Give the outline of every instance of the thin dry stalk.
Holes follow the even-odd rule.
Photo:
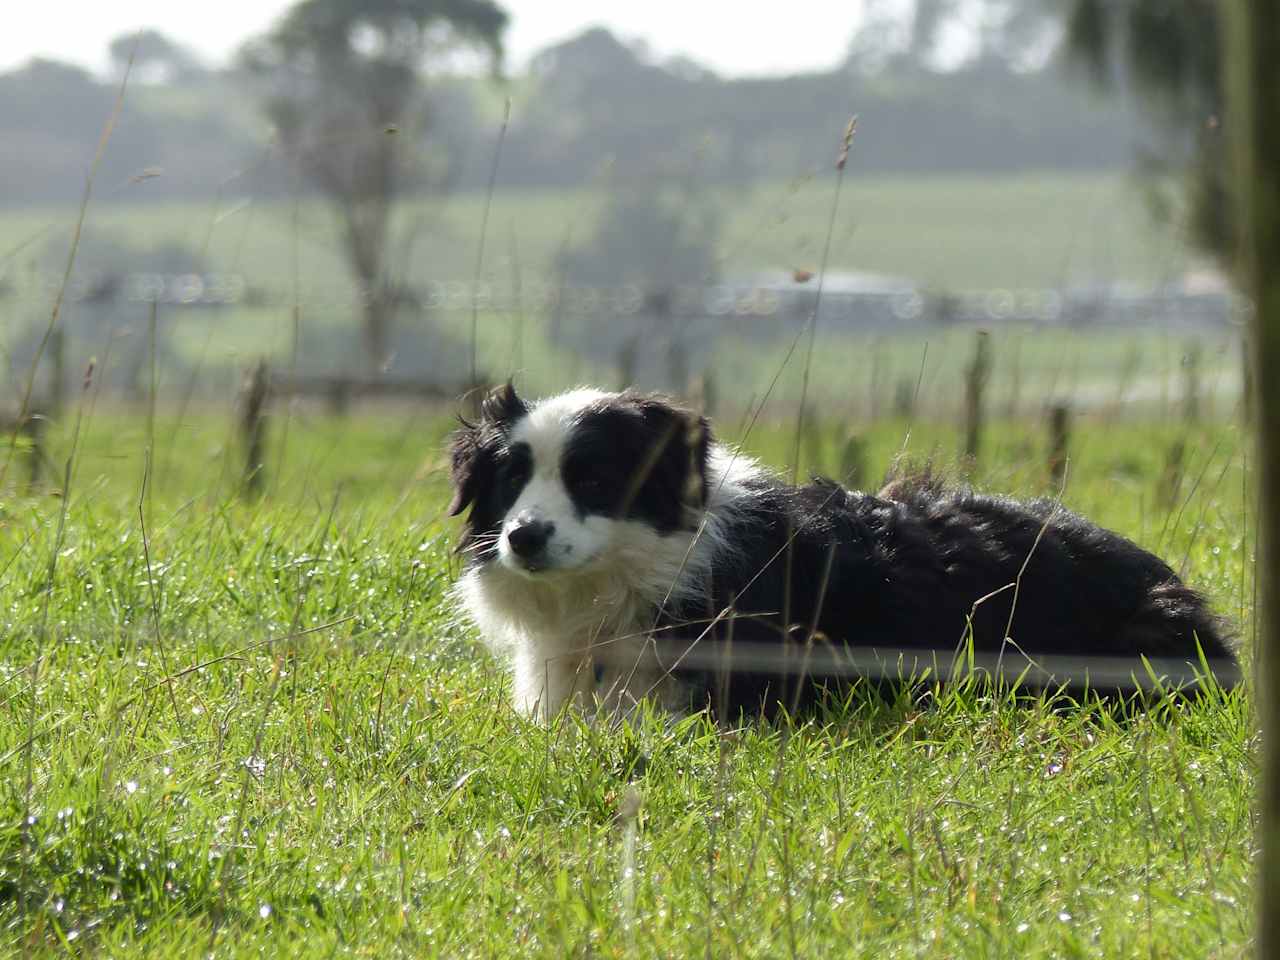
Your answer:
[[[33,388],[40,364],[61,313],[61,308],[74,266],[95,179],[107,146],[122,110],[129,79],[134,63],[141,31],[135,36],[112,110],[101,135],[86,179],[62,279],[57,291],[49,319],[28,372],[17,419],[10,440],[9,449],[4,463],[0,467],[0,489],[3,487],[17,443],[20,426],[29,414]]]
[[[166,677],[171,674],[167,650],[162,633],[160,619],[159,592],[150,557],[150,539],[148,533],[146,518],[146,508],[150,491],[151,461],[151,448],[145,450],[142,482],[137,507],[139,518],[151,609],[154,640],[160,656],[162,669]],[[167,689],[178,732],[185,738],[185,728],[172,683],[166,683]]]
[[[492,201],[498,175],[502,150],[510,119],[511,101],[508,97],[504,105],[504,113],[493,155],[483,211],[471,292],[470,371],[470,385],[473,389],[479,383],[478,360],[478,299],[484,259],[485,245]]]
[[[71,495],[71,483],[81,432],[86,397],[92,382],[93,364],[89,365],[85,375],[69,454],[65,463],[63,488],[57,528],[46,573],[35,653],[30,669],[29,704],[25,742],[22,746],[24,761],[23,819],[21,825],[24,849],[19,886],[24,911],[30,906],[25,900],[28,887],[26,879],[34,852],[30,830],[33,823],[32,806],[34,787],[34,748],[39,697],[39,678],[45,655],[51,600],[55,585],[58,561],[61,556]],[[21,547],[9,563],[21,552]]]

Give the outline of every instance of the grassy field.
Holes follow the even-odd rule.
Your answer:
[[[1064,284],[1122,282],[1148,286],[1177,276],[1191,260],[1183,234],[1153,223],[1136,182],[1119,174],[1030,173],[1018,176],[863,177],[851,168],[832,240],[830,269],[867,271],[904,277],[928,287],[951,290],[1056,287]],[[146,185],[101,185],[87,223],[90,233],[119,238],[143,250],[169,245],[208,255],[209,271],[243,273],[251,283],[287,288],[293,283],[295,254],[302,283],[326,284],[345,275],[339,239],[327,208],[310,200],[299,205],[296,241],[293,204],[238,196],[234,180],[215,202],[215,184],[206,203],[163,205],[143,203]],[[767,269],[818,268],[834,188],[828,173],[746,187],[708,188],[698,196],[722,215],[723,229],[716,252],[722,273],[731,275]],[[483,280],[505,287],[517,258],[527,281],[552,278],[551,264],[563,244],[589,242],[609,191],[629,188],[603,183],[576,189],[499,189],[493,199]],[[394,272],[416,282],[472,281],[485,196],[463,193],[400,206]],[[15,208],[0,219],[0,274],[18,278],[29,263],[48,257],[47,247],[64,250],[77,212],[73,209]]]
[[[1201,416],[1230,416],[1238,412],[1241,389],[1240,340],[1235,330],[1089,329],[1008,324],[988,329],[992,364],[987,394],[998,415],[1035,416],[1051,403],[1067,403],[1079,411],[1115,418],[1175,419],[1184,415],[1189,394],[1195,394]],[[263,357],[280,373],[293,369],[349,373],[361,369],[362,355],[351,315],[303,311],[296,331],[288,309],[241,309],[216,317],[164,307],[158,319],[159,388],[173,395],[195,388],[198,401],[219,403],[231,398],[245,371]],[[846,422],[863,423],[889,416],[904,391],[924,417],[954,417],[974,351],[976,327],[965,325],[865,332],[818,333],[808,394]],[[476,351],[480,370],[495,381],[512,377],[526,390],[542,394],[580,383],[617,385],[622,377],[616,353],[552,339],[548,314],[480,313]],[[699,342],[683,354],[684,372],[695,379],[707,373],[718,384],[718,412],[735,415],[771,392],[771,410],[792,409],[799,400],[807,341],[798,338],[801,320],[780,320],[774,340],[738,337],[727,327],[713,343]],[[95,357],[97,374],[108,392],[146,391],[151,350],[146,313],[140,305],[131,314],[91,334],[79,330],[67,338],[67,370],[80,370]],[[418,354],[397,355],[386,372],[393,380],[422,375],[441,383],[460,383],[468,367],[469,314],[447,312],[421,322]],[[651,339],[645,343],[639,383],[670,390],[669,344]],[[0,389],[20,397],[28,374],[19,360],[10,359],[0,336]]]
[[[830,270],[864,270],[906,277],[932,290],[1029,289],[1077,283],[1156,284],[1179,275],[1193,260],[1177,231],[1152,225],[1135,184],[1118,175],[1029,174],[1018,177],[863,178],[851,171],[833,236]],[[142,185],[101,185],[89,215],[79,268],[91,272],[104,244],[135,252],[175,245],[205,255],[209,271],[235,273],[277,295],[277,303],[202,310],[165,306],[159,312],[162,388],[181,388],[196,367],[205,393],[225,398],[245,368],[265,356],[281,369],[298,361],[306,370],[351,370],[361,350],[356,307],[329,212],[312,201],[299,205],[296,232],[292,204],[255,202],[228,187],[217,202],[168,207],[137,202]],[[1028,413],[1054,398],[1092,410],[1138,410],[1163,416],[1180,403],[1185,358],[1199,350],[1202,392],[1221,414],[1231,411],[1239,386],[1238,343],[1232,331],[1073,330],[1005,325],[995,327],[992,396],[1001,410]],[[577,350],[550,335],[550,311],[532,305],[539,287],[555,286],[551,263],[565,241],[589,238],[610,186],[604,183],[576,190],[499,190],[494,199],[482,280],[501,297],[519,286],[529,306],[480,312],[479,364],[492,378],[513,375],[533,390],[550,390],[571,382],[617,383],[619,373],[615,351]],[[886,414],[900,385],[920,380],[920,405],[935,415],[950,409],[972,349],[972,327],[821,336],[812,390],[860,422]],[[816,269],[831,202],[831,181],[826,175],[705,194],[726,218],[717,254],[725,276],[796,267]],[[17,209],[0,219],[0,301],[0,388],[23,382],[24,357],[49,319],[51,288],[39,284],[60,273],[74,218],[72,210]],[[401,226],[416,224],[411,243],[396,244],[395,272],[417,284],[455,282],[470,290],[484,197],[461,193],[432,203],[407,204],[400,212]],[[137,383],[147,345],[147,305],[125,303],[109,309],[68,302],[62,314],[70,329],[68,367],[76,370],[96,355],[102,375],[114,389]],[[455,378],[466,365],[472,313],[465,295],[464,308],[403,315],[391,376],[416,375],[425,362],[437,379]],[[710,371],[738,397],[763,396],[798,322],[780,316],[773,341],[722,334],[713,347],[695,345],[689,374]],[[775,388],[781,403],[797,400],[799,378],[788,374]],[[291,307],[296,279],[301,310],[296,328]]]
[[[13,458],[0,511],[0,765],[0,950],[12,955],[192,956],[676,956],[1233,957],[1250,955],[1256,730],[1247,692],[1128,718],[951,689],[929,704],[906,697],[890,705],[863,694],[809,723],[719,731],[699,717],[675,723],[653,716],[610,731],[568,715],[548,730],[526,723],[507,708],[502,673],[453,616],[446,595],[455,570],[440,445],[449,417],[405,409],[332,422],[301,409],[274,419],[264,498],[247,504],[236,497],[239,458],[228,415],[194,414],[181,423],[91,403],[72,461],[74,409],[52,433],[44,479],[28,489],[24,453]],[[1065,502],[1156,549],[1251,635],[1253,549],[1243,437],[1231,424],[1114,423],[1098,418],[1078,425]],[[976,480],[1023,494],[1053,492],[1036,424],[994,425]],[[880,421],[863,431],[872,475],[901,452],[948,461],[958,444],[952,424]],[[780,467],[792,450],[788,424],[724,422],[722,432]],[[804,448],[805,466],[833,470],[845,424],[829,423]],[[1188,452],[1180,475],[1166,476],[1166,450],[1181,437]]]

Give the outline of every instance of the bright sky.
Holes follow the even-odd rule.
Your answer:
[[[602,4],[597,0],[505,0],[512,19],[507,39],[509,69],[519,69],[536,50],[594,25],[604,25],[626,39],[642,38],[657,54],[684,54],[726,75],[773,74],[829,67],[841,58],[859,19],[862,0],[789,0],[784,4],[751,3],[740,0],[650,0]],[[214,62],[224,62],[244,39],[267,28],[290,4],[289,0],[39,0],[21,5],[0,35],[0,70],[13,67],[36,55],[67,60],[97,69],[106,65],[106,45],[118,34],[144,26],[155,28]]]

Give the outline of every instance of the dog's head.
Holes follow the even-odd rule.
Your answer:
[[[486,396],[476,423],[464,422],[451,439],[451,463],[454,497],[448,511],[455,516],[470,507],[460,547],[472,564],[496,563],[531,578],[590,568],[607,561],[626,543],[635,543],[636,524],[659,536],[695,528],[707,495],[707,463],[710,438],[705,419],[657,396],[580,390],[526,405],[510,383]]]

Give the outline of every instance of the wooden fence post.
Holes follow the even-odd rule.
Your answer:
[[[1048,463],[1050,476],[1055,488],[1060,488],[1066,476],[1071,427],[1070,407],[1064,403],[1053,405],[1050,412],[1050,442]]]
[[[241,395],[240,432],[245,452],[245,461],[242,479],[242,492],[245,496],[254,497],[259,496],[264,488],[265,421],[270,392],[270,377],[269,368],[265,360],[260,360],[247,378]]]
[[[1242,419],[1245,426],[1251,426],[1253,422],[1253,414],[1255,395],[1253,357],[1250,342],[1250,334],[1246,331],[1241,340],[1242,398]]]
[[[26,418],[19,426],[19,433],[26,438],[28,446],[28,452],[29,483],[32,488],[36,487],[40,480],[44,455],[43,445],[45,429],[47,422],[46,417],[38,411],[34,410],[26,413]]]
[[[708,368],[697,380],[694,391],[694,396],[690,398],[696,410],[708,417],[714,417],[718,399],[718,393],[714,373]]]
[[[894,397],[893,413],[896,418],[903,420],[910,420],[914,418],[916,397],[915,392],[915,384],[910,377],[900,377],[896,382]]]
[[[842,486],[852,489],[861,489],[866,479],[866,445],[864,440],[857,432],[848,434],[841,448],[840,459],[840,473],[838,480]]]
[[[991,373],[990,339],[987,331],[979,330],[976,335],[973,358],[966,374],[966,393],[965,400],[966,422],[965,458],[972,464],[976,462],[980,451],[981,439],[984,423],[984,392]]]
[[[1193,340],[1188,345],[1183,358],[1183,416],[1186,423],[1195,424],[1200,420],[1201,408],[1201,370],[1203,354],[1203,344],[1198,340]]]
[[[1272,0],[1239,0],[1221,5],[1227,20],[1228,49],[1223,58],[1233,145],[1236,151],[1235,201],[1240,227],[1243,277],[1254,303],[1250,342],[1256,363],[1254,419],[1259,477],[1257,484],[1261,566],[1257,577],[1261,614],[1258,636],[1259,687],[1252,701],[1261,723],[1261,793],[1257,819],[1261,851],[1259,877],[1257,954],[1263,960],[1280,957],[1280,100],[1274,93],[1280,86],[1280,7]]]
[[[1108,419],[1117,419],[1125,406],[1126,395],[1134,382],[1141,364],[1141,351],[1136,341],[1130,344],[1125,356],[1117,381],[1115,398]]]
[[[825,475],[826,466],[825,459],[825,446],[822,428],[818,421],[816,408],[811,404],[806,406],[802,420],[802,460],[807,473],[811,475]]]
[[[635,386],[636,382],[639,338],[637,334],[627,337],[619,347],[617,354],[617,364],[619,380],[619,388],[624,390]]]
[[[878,335],[874,339],[871,346],[871,369],[870,374],[869,417],[872,422],[877,422],[881,415],[881,395],[885,392],[884,385],[889,379],[886,362],[883,336]]]
[[[51,333],[48,346],[52,366],[48,397],[48,413],[50,417],[59,418],[62,412],[67,384],[66,369],[66,340],[64,328],[58,325]]]
[[[1167,511],[1172,510],[1176,504],[1182,487],[1186,447],[1185,438],[1177,438],[1166,450],[1164,465],[1157,489],[1157,503]]]
[[[1022,338],[1019,334],[1012,339],[1012,356],[1009,363],[1010,385],[1007,406],[1007,417],[1011,421],[1016,419],[1020,410],[1022,373],[1021,366],[1021,348]]]
[[[686,395],[689,387],[688,347],[682,336],[673,332],[668,343],[668,350],[667,363],[670,388],[675,396],[682,397]]]
[[[347,378],[339,376],[332,379],[328,386],[327,399],[331,416],[335,418],[345,417],[349,411],[351,396],[351,381]]]

